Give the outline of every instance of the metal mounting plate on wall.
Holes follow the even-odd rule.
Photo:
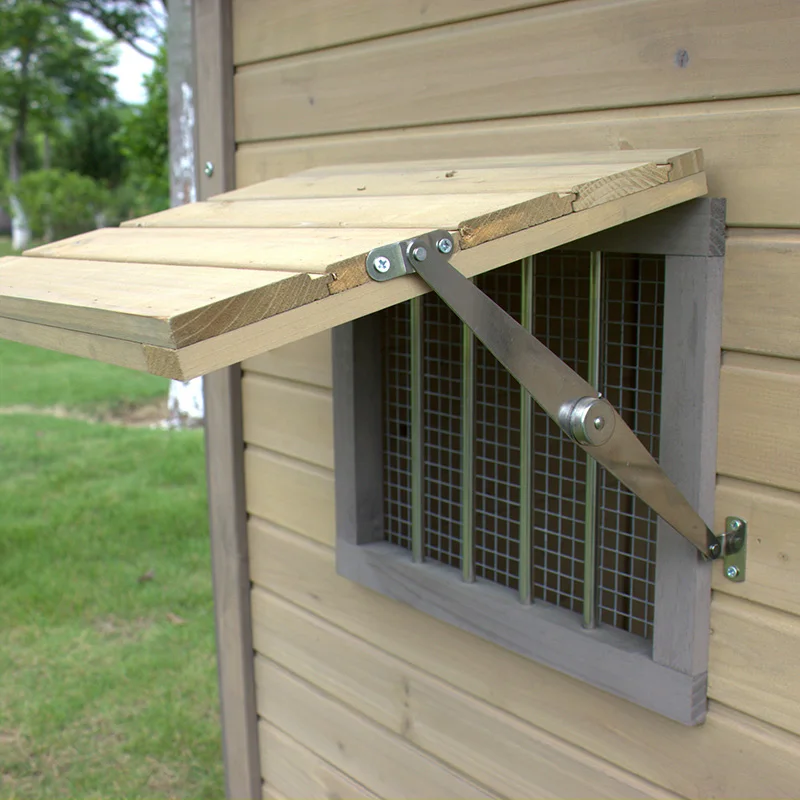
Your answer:
[[[738,517],[730,516],[726,518],[725,532],[724,536],[725,540],[723,559],[723,573],[726,578],[734,582],[744,582],[746,575],[747,527],[746,521]]]

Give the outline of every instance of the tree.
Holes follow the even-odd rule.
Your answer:
[[[16,195],[16,189],[22,176],[25,154],[30,148],[30,129],[37,127],[47,133],[51,132],[61,118],[77,109],[89,107],[114,98],[113,80],[106,70],[116,62],[110,47],[99,42],[70,12],[65,4],[39,2],[35,0],[0,0],[0,110],[10,129],[10,140],[8,146],[8,193],[12,215],[12,244],[19,249],[27,246],[30,235],[25,213]]]
[[[124,120],[119,135],[120,150],[125,158],[128,183],[136,192],[138,201],[132,210],[137,215],[165,209],[169,206],[170,194],[168,119],[169,113],[167,85],[167,55],[165,47],[162,43],[156,56],[152,72],[143,79],[146,95],[145,102],[138,108],[132,109]]]

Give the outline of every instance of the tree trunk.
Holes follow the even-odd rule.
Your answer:
[[[11,219],[11,227],[12,249],[19,251],[24,250],[30,245],[31,235],[30,225],[26,214],[17,196],[17,189],[22,173],[22,149],[24,141],[24,128],[21,128],[22,123],[18,121],[17,128],[12,139],[9,150],[9,200]]]
[[[196,201],[195,144],[194,71],[192,37],[192,11],[191,0],[172,0],[169,4],[168,41],[169,127],[171,205],[174,206]],[[186,382],[173,381],[170,388],[169,405],[172,424],[178,424],[201,420],[204,416],[202,378]]]
[[[48,243],[52,242],[55,237],[52,216],[52,203],[48,200],[48,205],[44,212],[44,225],[43,238],[44,242]],[[43,136],[43,169],[49,170],[52,164],[51,145],[49,133],[46,130]]]

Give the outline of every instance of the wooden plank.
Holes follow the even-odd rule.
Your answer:
[[[304,338],[285,346],[271,350],[246,360],[242,365],[245,370],[326,388],[332,388],[331,334],[328,330],[315,335]]]
[[[389,131],[315,138],[313,149],[303,140],[241,145],[237,151],[238,185],[244,186],[311,167],[385,159],[444,158],[506,154],[603,149],[614,151],[662,146],[703,147],[705,164],[711,194],[728,200],[728,224],[770,227],[800,227],[800,206],[795,202],[800,163],[800,99],[791,96],[593,112],[435,126]]]
[[[154,371],[177,371],[186,376],[202,374],[210,370],[314,334],[424,293],[426,286],[414,276],[381,284],[368,280],[363,263],[350,270],[339,272],[330,289],[337,293],[316,306],[312,315],[304,307],[286,311],[278,317],[262,321],[177,351],[153,353],[150,358]],[[469,277],[533,254],[557,247],[579,238],[705,194],[706,188],[705,177],[701,174],[665,184],[536,226],[454,254],[451,262]]]
[[[745,798],[754,796],[793,797],[800,782],[800,744],[795,737],[714,703],[704,725],[690,729],[588,686],[372,592],[335,575],[332,550],[250,520],[251,574],[255,583],[467,693],[485,701],[653,783],[685,796]],[[747,753],[745,758],[709,759],[709,752]]]
[[[369,39],[461,21],[560,0],[436,0],[424,4],[411,0],[396,0],[378,5],[362,0],[306,0],[265,5],[261,0],[233,0],[234,40],[234,60],[237,65]]]
[[[278,454],[248,446],[244,456],[244,465],[247,511],[252,514],[269,516],[275,523],[300,534],[316,539],[322,536],[328,536],[334,527],[334,482],[332,472],[283,457]],[[294,500],[299,496],[307,499],[299,504]]]
[[[800,490],[800,431],[786,422],[786,411],[792,407],[800,393],[800,364],[784,359],[770,358],[733,353],[725,353],[721,372],[718,456],[717,470],[722,475],[795,491]]]
[[[349,706],[405,738],[412,743],[495,792],[508,797],[675,797],[669,793],[513,717],[473,698],[333,626],[257,588],[253,593],[254,643],[258,652]]]
[[[389,797],[450,798],[490,798],[496,796],[471,782],[415,748],[404,739],[360,715],[268,660],[258,657],[255,664],[258,711],[264,718],[338,769],[377,794]]]
[[[327,295],[327,277],[314,278],[304,273],[277,271],[266,274],[249,270],[230,270],[206,267],[174,267],[163,264],[119,263],[27,257],[10,257],[0,260],[0,316],[23,321],[172,348],[184,346],[248,324]]]
[[[717,450],[720,357],[720,337],[723,283],[723,258],[708,256],[668,256],[665,260],[659,463],[704,520],[713,520]],[[698,558],[696,548],[660,517],[657,521],[655,600],[652,657],[658,663],[695,676],[705,675],[708,667],[708,619],[711,576],[711,564]]]
[[[222,741],[227,798],[257,798],[262,792],[255,707],[255,686],[252,653],[252,626],[247,595],[249,563],[244,491],[241,404],[241,369],[235,365],[209,375],[203,380],[204,395],[209,517]],[[214,176],[197,175],[198,193],[202,199],[212,192],[224,190],[234,184],[234,142],[232,122],[232,70],[230,5],[222,0],[194,0],[192,6],[194,51],[203,55],[195,58],[197,115],[198,167],[208,160],[215,165]],[[229,274],[234,283],[240,278]]]
[[[346,231],[285,229],[169,229],[106,228],[29,250],[28,255],[50,258],[116,262],[133,262],[166,265],[219,267],[324,274],[329,266],[365,257],[369,249],[427,231],[423,229],[350,229]]]
[[[614,163],[584,164],[580,162],[525,165],[522,159],[506,164],[469,167],[457,167],[447,160],[435,161],[420,167],[402,165],[396,170],[387,169],[383,164],[366,166],[357,170],[311,170],[240,189],[221,195],[216,199],[237,200],[263,200],[271,198],[416,196],[415,205],[420,203],[419,198],[447,194],[513,193],[528,192],[535,196],[550,192],[579,194],[576,205],[585,193],[588,199],[578,210],[596,204],[592,199],[599,189],[603,194],[600,203],[669,181],[670,165],[638,160],[633,163],[620,159]],[[610,180],[612,192],[609,196],[604,195]],[[630,181],[634,184],[627,190]]]
[[[797,665],[800,660],[800,618],[772,610],[735,598],[716,594],[712,606],[712,633],[711,637],[709,694],[727,705],[800,735],[800,683],[797,679]]]
[[[636,2],[576,2],[546,6],[444,28],[342,47],[334,50],[240,68],[234,81],[237,141],[253,141],[338,132],[560,112],[798,92],[797,45],[800,24],[796,6],[778,0],[732,7],[726,0],[640,0]],[[342,102],[342,86],[359,87],[349,102]]]
[[[144,346],[139,343],[75,331],[66,331],[62,329],[41,324],[34,324],[7,318],[0,316],[0,338],[104,362],[136,370],[164,374],[158,370],[152,370]],[[170,373],[164,377],[173,377]]]
[[[528,203],[532,198],[532,191],[509,192],[490,192],[475,194],[393,195],[382,196],[364,195],[338,198],[334,203],[328,197],[308,197],[253,199],[243,202],[247,197],[228,192],[205,204],[189,204],[123,223],[123,227],[218,228],[370,228],[455,229],[465,220],[493,213],[499,210]],[[570,213],[571,197],[548,196],[548,202],[559,203],[560,213]]]
[[[739,516],[747,520],[749,533],[747,548],[747,580],[737,584],[724,578],[719,567],[713,571],[713,586],[715,591],[733,595],[800,616],[800,583],[797,579],[797,565],[800,561],[800,539],[797,535],[797,521],[800,517],[800,498],[797,494],[719,477],[716,495],[716,530],[724,530],[725,516]]]
[[[792,358],[800,358],[800,328],[796,322],[800,305],[800,233],[786,231],[732,230],[729,235],[728,251],[725,270],[725,303],[723,325],[723,345],[726,349]]]
[[[297,385],[283,380],[252,375],[245,375],[242,385],[244,416],[244,438],[247,443],[305,461],[318,466],[330,469],[334,467],[332,400],[330,390]]]
[[[264,782],[262,789],[262,796],[263,800],[290,800],[285,796],[272,786]]]
[[[259,740],[262,774],[269,784],[287,797],[326,800],[333,797],[342,798],[377,798],[377,796],[271,724],[262,720],[259,725]]]

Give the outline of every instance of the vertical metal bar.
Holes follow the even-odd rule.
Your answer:
[[[532,553],[531,549],[532,527],[531,503],[532,497],[532,399],[529,393],[521,386],[520,397],[520,473],[519,554],[519,601],[529,605],[532,601]],[[533,282],[534,260],[532,256],[521,260],[521,323],[526,330],[532,332],[533,324]]]
[[[423,343],[423,297],[418,297],[410,300],[410,333],[411,355],[410,359],[411,413],[411,500],[412,504],[411,517],[411,548],[413,561],[419,563],[424,560],[424,530],[424,440]]]
[[[597,528],[598,482],[597,462],[587,455],[586,466],[586,484],[584,530],[584,581],[583,604],[583,624],[585,628],[594,628],[597,624]],[[601,317],[602,301],[602,253],[594,250],[590,255],[590,284],[588,345],[589,344],[587,381],[595,388],[599,387],[600,372]]]
[[[475,338],[468,326],[462,324],[462,391],[461,395],[462,411],[461,450],[461,550],[462,577],[465,582],[475,582],[474,535],[474,398],[475,376]]]

